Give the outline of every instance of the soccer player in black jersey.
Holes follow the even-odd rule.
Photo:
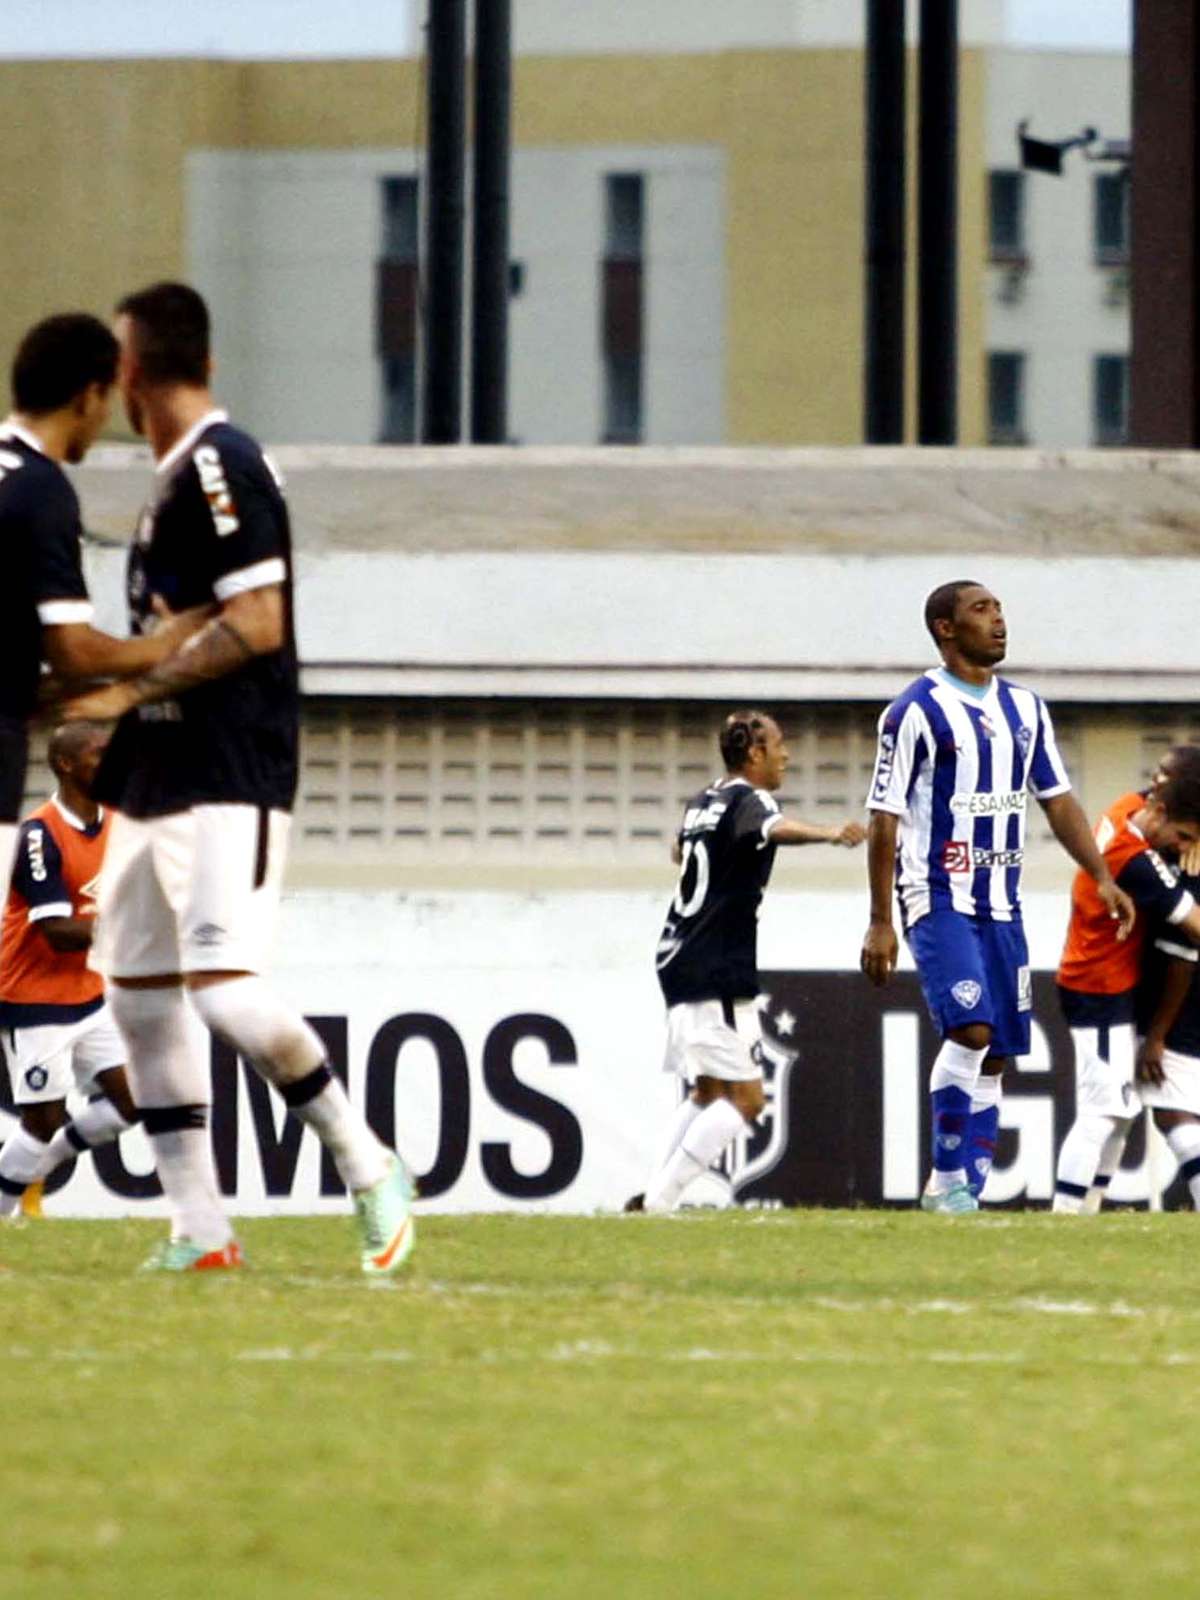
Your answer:
[[[753,1123],[764,1106],[758,1009],[757,917],[778,846],[823,843],[856,846],[865,838],[865,826],[854,820],[833,828],[784,817],[771,793],[781,785],[789,756],[779,726],[767,713],[749,710],[732,713],[725,721],[718,742],[727,773],[689,801],[672,853],[681,873],[657,948],[658,977],[668,1009],[665,1068],[693,1086],[673,1118],[664,1153],[643,1199],[646,1211],[672,1210],[688,1185],[710,1167],[744,1126]],[[636,1196],[629,1208],[641,1209]]]
[[[37,703],[43,660],[62,678],[75,679],[140,672],[174,650],[196,623],[194,615],[165,624],[153,635],[123,641],[96,630],[81,562],[82,525],[78,498],[61,465],[81,461],[108,419],[119,351],[111,331],[94,316],[71,312],[40,321],[22,338],[11,370],[12,412],[0,426],[0,763],[0,881],[7,884],[26,776],[29,722]]]
[[[277,476],[253,439],[231,425],[210,394],[209,321],[202,297],[185,284],[160,283],[125,298],[118,307],[119,381],[130,422],[150,443],[158,465],[155,491],[139,522],[128,565],[128,600],[135,633],[148,625],[148,594],[161,593],[173,607],[210,605],[212,617],[180,650],[144,674],[82,697],[67,710],[73,716],[120,718],[95,783],[96,797],[117,809],[100,888],[96,962],[108,980],[110,1005],[126,1041],[130,1079],[173,1216],[172,1235],[147,1265],[173,1272],[238,1266],[242,1259],[219,1194],[207,1129],[211,1088],[207,1060],[191,1041],[188,1000],[211,1031],[228,1042],[281,1093],[289,1109],[324,1141],[356,1203],[365,1273],[378,1275],[398,1268],[412,1249],[411,1185],[400,1159],[380,1143],[329,1068],[320,1039],[300,1015],[276,997],[260,976],[279,895],[296,780],[299,691],[292,613],[292,562],[288,513]]]

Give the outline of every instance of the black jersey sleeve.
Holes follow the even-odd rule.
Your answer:
[[[1193,897],[1167,864],[1153,850],[1144,850],[1129,860],[1117,876],[1117,882],[1131,897],[1140,910],[1169,924],[1180,922],[1195,904]]]
[[[61,852],[50,831],[41,820],[34,818],[21,825],[12,880],[13,887],[25,900],[29,908],[29,920],[34,921],[54,915],[71,916],[72,900],[63,878]]]
[[[751,789],[739,803],[733,827],[734,836],[739,842],[752,836],[758,844],[766,844],[772,829],[781,818],[779,807],[771,795],[763,790]]]
[[[72,487],[61,473],[39,475],[36,495],[31,495],[28,509],[33,591],[40,621],[45,625],[91,621],[92,609],[83,572],[80,543],[82,531],[78,499]]]
[[[288,536],[280,491],[265,459],[247,440],[231,445],[210,437],[195,448],[192,460],[199,493],[206,503],[213,530],[210,573],[214,598],[223,601],[242,591],[287,581]]]
[[[1152,936],[1154,947],[1165,955],[1192,963],[1200,961],[1200,951],[1187,937],[1176,932],[1169,922],[1163,921],[1154,929]],[[1179,879],[1181,887],[1195,899],[1200,893],[1200,879],[1180,872]]]

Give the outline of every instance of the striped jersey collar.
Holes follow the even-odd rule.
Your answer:
[[[993,674],[986,687],[969,684],[958,678],[945,667],[930,668],[929,674],[936,682],[960,695],[968,703],[981,704],[996,692],[998,681],[997,675]]]
[[[193,447],[201,435],[210,427],[228,421],[228,414],[223,408],[214,408],[199,418],[156,464],[156,472],[161,475],[171,470]]]

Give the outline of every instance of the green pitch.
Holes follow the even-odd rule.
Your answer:
[[[1195,1291],[1200,1218],[1115,1215],[1093,1221],[1034,1215],[952,1220],[905,1214],[810,1212],[578,1219],[497,1217],[425,1218],[412,1268],[393,1286],[360,1282],[349,1224],[331,1219],[246,1221],[247,1272],[165,1280],[134,1275],[160,1225],[47,1221],[0,1235],[5,1453],[0,1568],[12,1600],[737,1600],[1155,1596],[1194,1593],[1200,1317]]]

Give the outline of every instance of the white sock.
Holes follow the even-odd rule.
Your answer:
[[[969,1096],[974,1096],[981,1074],[982,1063],[987,1057],[991,1045],[978,1049],[971,1049],[947,1037],[943,1042],[931,1068],[929,1090],[931,1095],[940,1089],[956,1087]],[[924,1191],[929,1194],[943,1193],[967,1183],[965,1166],[947,1170],[932,1168]]]
[[[281,1000],[259,976],[251,975],[227,980],[190,991],[192,1004],[206,1026],[252,1064],[268,1082],[278,1087],[305,1077],[324,1062],[326,1053],[320,1038],[299,1013]]]
[[[1051,1210],[1060,1214],[1082,1214],[1087,1195],[1093,1184],[1106,1143],[1126,1121],[1086,1110],[1079,1113],[1060,1150],[1056,1171],[1056,1188]]]
[[[245,976],[192,991],[192,1002],[207,1027],[234,1047],[270,1083],[280,1091],[293,1114],[313,1130],[328,1149],[342,1179],[352,1192],[372,1187],[387,1174],[393,1158],[349,1100],[340,1082],[328,1071],[323,1042],[302,1016],[280,1000],[258,976]]]
[[[1185,1122],[1172,1127],[1165,1135],[1169,1147],[1179,1164],[1180,1175],[1187,1184],[1194,1208],[1200,1211],[1200,1122]]]
[[[1100,1213],[1102,1203],[1110,1188],[1111,1180],[1122,1160],[1131,1125],[1123,1120],[1118,1120],[1113,1131],[1106,1140],[1102,1150],[1094,1179],[1082,1207],[1082,1214],[1093,1215]]]
[[[394,1158],[350,1101],[340,1080],[322,1068],[327,1077],[318,1093],[300,1104],[289,1099],[289,1109],[306,1125],[312,1128],[329,1152],[343,1181],[352,1193],[372,1187],[388,1174]]]
[[[127,1122],[113,1102],[105,1096],[89,1102],[77,1115],[68,1120],[54,1135],[48,1145],[46,1171],[39,1176],[46,1176],[64,1162],[74,1158],[85,1151],[115,1140],[136,1124]]]
[[[153,1113],[148,1113],[146,1130],[154,1153],[157,1172],[172,1210],[172,1238],[185,1238],[206,1252],[222,1248],[233,1236],[215,1173],[207,1116],[199,1126],[152,1129]]]
[[[36,1138],[19,1124],[0,1150],[0,1216],[7,1216],[15,1211],[26,1187],[42,1175],[48,1144]]]
[[[704,1108],[695,1100],[689,1092],[683,1101],[675,1108],[670,1121],[667,1134],[654,1167],[655,1172],[659,1171],[676,1151],[694,1121]]]
[[[157,1172],[172,1214],[172,1237],[184,1237],[205,1251],[222,1247],[232,1236],[218,1185],[207,1124],[212,1082],[202,1037],[194,1025],[181,985],[143,989],[111,984],[107,991],[108,1002],[127,1049],[127,1076],[154,1154]]]
[[[647,1211],[664,1211],[674,1208],[687,1187],[713,1164],[732,1140],[745,1126],[745,1120],[732,1101],[722,1096],[703,1108],[693,1120],[674,1153],[655,1177],[647,1191],[645,1205]]]

